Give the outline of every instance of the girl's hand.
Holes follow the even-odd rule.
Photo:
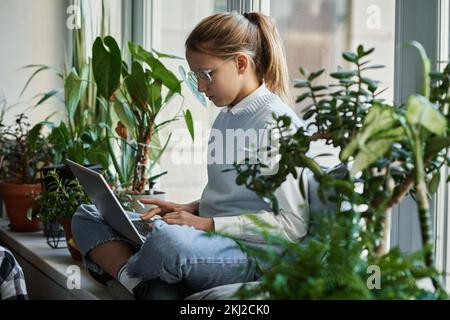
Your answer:
[[[159,215],[162,217],[168,213],[180,211],[184,211],[195,215],[198,211],[198,203],[184,204],[179,204],[162,200],[152,199],[154,200],[149,200],[141,199],[140,201],[144,204],[150,204],[158,206],[146,212],[141,215],[141,219],[145,220],[149,219],[155,215]]]
[[[213,218],[209,218],[201,217],[197,216],[185,211],[174,211],[176,212],[171,212],[164,215],[161,219],[168,224],[174,224],[191,226],[198,230],[209,231],[214,231],[214,222]]]

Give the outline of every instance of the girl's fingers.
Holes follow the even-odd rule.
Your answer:
[[[162,209],[159,207],[155,208],[154,208],[147,212],[141,215],[141,219],[146,220],[152,217],[157,214],[162,214]]]
[[[168,224],[180,224],[178,219],[171,217],[163,217],[162,220]]]
[[[145,204],[149,204],[160,205],[166,202],[158,199],[140,199],[139,201]]]

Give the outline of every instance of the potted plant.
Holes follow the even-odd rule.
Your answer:
[[[35,198],[38,204],[38,209],[33,212],[29,211],[28,214],[37,216],[44,221],[50,223],[58,222],[62,225],[67,243],[68,248],[73,259],[80,261],[83,259],[73,238],[71,227],[71,219],[78,207],[82,204],[90,204],[91,201],[80,184],[77,179],[62,179],[55,169],[47,173],[45,177],[50,181],[46,189]]]
[[[161,174],[151,176],[151,169],[159,159],[166,148],[171,136],[170,135],[162,147],[158,135],[159,130],[182,117],[184,118],[192,138],[194,138],[192,116],[189,110],[185,111],[182,116],[178,115],[170,119],[157,123],[157,117],[161,110],[177,95],[181,95],[181,81],[161,63],[161,58],[177,58],[177,57],[153,51],[149,52],[142,47],[131,42],[128,43],[128,48],[131,55],[131,68],[123,61],[121,52],[115,40],[108,36],[103,38],[98,37],[93,44],[92,53],[93,73],[99,94],[104,104],[109,111],[110,117],[113,110],[118,119],[115,131],[109,129],[110,139],[106,139],[109,146],[110,154],[117,176],[118,184],[135,199],[143,197],[154,198],[165,194],[156,192],[150,187]],[[120,147],[121,155],[117,157],[112,141],[117,141]],[[141,211],[142,207],[136,205],[132,208],[136,211]]]
[[[441,285],[440,273],[435,269],[428,199],[439,187],[441,167],[450,165],[450,158],[446,156],[450,144],[449,131],[450,63],[440,72],[431,72],[431,64],[422,46],[415,42],[410,42],[420,53],[424,64],[423,86],[419,94],[411,95],[403,105],[395,105],[379,98],[378,82],[365,76],[367,70],[381,67],[370,64],[368,57],[373,50],[359,46],[355,52],[344,52],[343,57],[353,68],[329,74],[338,82],[331,85],[317,85],[314,80],[325,70],[309,73],[300,67],[300,72],[306,79],[296,81],[295,87],[305,90],[296,101],[310,99],[310,104],[303,117],[312,120],[310,126],[315,128],[314,132],[301,128],[290,135],[290,118],[286,116],[275,117],[276,129],[280,134],[278,171],[272,175],[258,175],[265,163],[233,165],[238,174],[235,182],[254,191],[261,197],[270,200],[274,211],[278,212],[277,200],[272,194],[291,173],[296,178],[307,168],[318,182],[318,195],[324,203],[332,204],[335,209],[329,213],[311,211],[311,229],[306,242],[292,243],[270,234],[266,225],[261,234],[268,241],[278,244],[286,250],[282,259],[271,250],[263,251],[246,248],[250,253],[269,263],[270,268],[265,268],[261,283],[253,288],[243,286],[238,295],[242,297],[261,296],[271,299],[435,299],[448,297]],[[389,222],[392,206],[400,202],[409,193],[416,202],[423,248],[415,253],[407,254],[386,246],[386,236],[390,231]],[[306,156],[313,142],[323,138],[327,144],[339,147],[344,174],[325,172],[315,160]],[[431,288],[425,288],[418,283],[424,279],[431,280]],[[303,184],[300,177],[299,189],[304,194]]]
[[[9,126],[0,125],[0,194],[4,201],[9,219],[11,229],[17,231],[33,231],[41,229],[42,225],[39,219],[28,220],[26,214],[29,207],[35,207],[36,203],[33,197],[41,192],[41,186],[39,182],[40,176],[40,169],[51,162],[49,145],[42,135],[40,123],[32,127],[23,113],[16,116],[14,124]]]

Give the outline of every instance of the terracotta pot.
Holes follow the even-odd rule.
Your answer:
[[[40,219],[36,218],[30,221],[27,217],[27,211],[29,207],[35,208],[37,204],[33,197],[41,192],[41,184],[20,184],[15,180],[5,180],[0,182],[0,193],[6,207],[7,215],[10,221],[10,228],[14,231],[36,231],[42,229],[42,223]]]
[[[65,218],[61,218],[60,221],[64,229],[65,234],[68,248],[71,255],[74,260],[78,261],[82,261],[82,255],[73,238],[73,235],[71,229],[71,219]]]

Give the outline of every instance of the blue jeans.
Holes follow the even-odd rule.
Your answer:
[[[255,260],[242,251],[234,240],[218,235],[208,235],[204,232],[188,226],[170,225],[161,220],[155,221],[153,227],[142,246],[138,246],[125,238],[110,227],[104,220],[94,205],[81,205],[77,210],[72,219],[72,231],[76,242],[83,256],[86,267],[95,273],[103,273],[100,267],[89,258],[89,251],[105,242],[117,240],[128,242],[135,252],[128,262],[128,271],[131,276],[141,278],[143,281],[157,279],[169,284],[183,282],[194,291],[200,291],[221,285],[258,280],[261,274]],[[133,212],[126,212],[132,219],[140,216]]]

